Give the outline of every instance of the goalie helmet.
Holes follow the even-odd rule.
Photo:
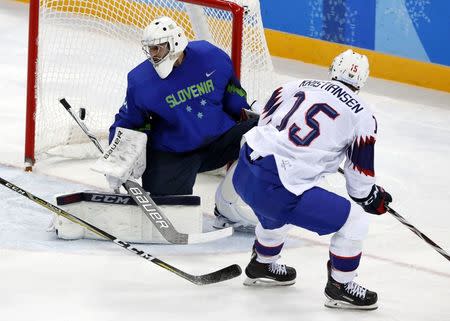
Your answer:
[[[144,30],[143,34],[142,45],[143,50],[154,67],[159,76],[163,79],[167,77],[171,72],[175,63],[188,44],[188,40],[182,28],[177,25],[171,18],[165,16],[156,19],[149,24]]]
[[[369,73],[369,65],[367,57],[364,55],[359,54],[350,49],[348,49],[339,55],[335,57],[331,65],[329,70],[331,79],[341,81],[349,85],[350,85],[358,90],[363,87],[368,77]]]

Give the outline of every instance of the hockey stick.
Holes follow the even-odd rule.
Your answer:
[[[169,243],[176,244],[192,244],[208,242],[226,237],[232,235],[233,231],[231,227],[219,230],[203,233],[187,234],[178,232],[170,221],[157,206],[148,193],[134,180],[127,180],[123,185],[127,192],[135,201],[161,234]],[[72,108],[65,98],[61,98],[60,102],[89,138],[95,145],[100,152],[103,153],[103,149],[95,135],[91,134],[81,119],[73,113]]]
[[[211,273],[197,276],[189,274],[178,269],[141,250],[134,248],[131,244],[121,240],[110,234],[73,215],[54,205],[28,192],[0,177],[0,183],[11,190],[23,196],[57,214],[75,223],[80,225],[94,233],[111,241],[117,245],[177,275],[197,285],[203,285],[221,282],[227,280],[234,278],[240,275],[242,271],[238,264],[234,264]]]
[[[398,213],[387,205],[385,205],[386,208],[389,213],[395,217],[398,221],[404,225],[419,237],[431,246],[435,250],[443,256],[449,261],[450,261],[450,255],[433,241],[405,219],[405,218]],[[342,168],[338,168],[339,173],[344,174],[344,170]]]

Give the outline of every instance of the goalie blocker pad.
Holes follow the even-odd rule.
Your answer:
[[[57,205],[72,214],[127,242],[140,243],[168,243],[136,204],[130,195],[124,194],[107,193],[92,191],[85,191],[56,196]],[[153,199],[178,231],[189,234],[202,232],[202,216],[200,204],[200,197],[187,195],[185,196],[152,196]],[[59,238],[68,240],[81,239],[103,239],[86,229],[60,216],[54,215],[53,226]]]

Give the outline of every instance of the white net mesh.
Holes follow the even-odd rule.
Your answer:
[[[35,155],[36,159],[42,158],[49,154],[70,157],[98,157],[98,152],[90,145],[82,132],[59,103],[59,99],[65,97],[75,109],[82,107],[86,108],[87,114],[85,121],[88,128],[99,138],[105,138],[114,116],[122,104],[126,90],[126,75],[135,66],[146,59],[140,45],[142,30],[155,18],[164,15],[172,17],[185,31],[189,39],[206,39],[217,45],[230,54],[232,33],[232,13],[204,6],[195,6],[172,0],[40,0],[38,55],[36,94],[36,131]],[[234,0],[246,8],[242,50],[241,81],[249,96],[249,102],[266,96],[273,90],[272,73],[273,68],[264,35],[258,0]]]

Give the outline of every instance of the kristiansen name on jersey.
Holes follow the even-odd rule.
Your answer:
[[[320,88],[329,92],[342,102],[352,109],[356,114],[364,109],[358,101],[352,97],[352,95],[347,92],[341,85],[329,81],[309,80],[305,80],[300,83],[299,87],[311,87]]]

